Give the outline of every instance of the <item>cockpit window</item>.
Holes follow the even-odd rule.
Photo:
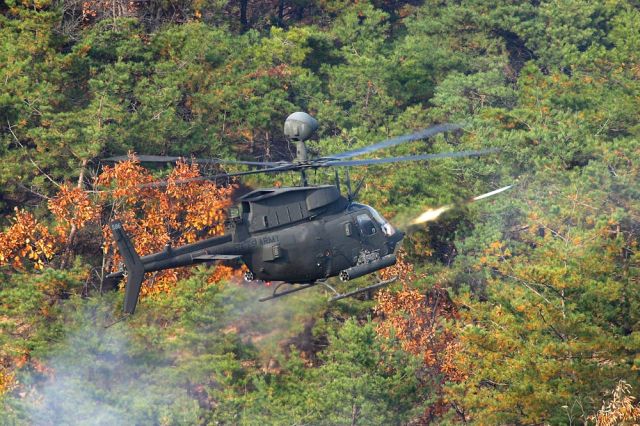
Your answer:
[[[381,225],[382,225],[388,222],[376,211],[376,210],[369,206],[365,206],[368,208],[369,212],[376,221]]]
[[[370,206],[358,203],[352,203],[349,209],[351,211],[363,209],[367,210],[370,215],[380,226],[383,232],[386,236],[390,236],[395,233],[395,229],[374,209]],[[360,227],[363,229],[362,224]],[[372,234],[365,234],[368,235],[374,235]],[[374,234],[375,232],[375,226],[374,228]],[[366,214],[362,216],[367,216]]]
[[[367,210],[367,211],[373,218],[375,220],[381,225],[387,222],[376,210],[371,207],[370,206],[358,203],[352,203],[349,209],[351,211],[363,209]]]
[[[370,236],[376,234],[376,229],[374,224],[370,217],[366,214],[361,214],[356,217],[359,226],[362,232],[366,236]]]

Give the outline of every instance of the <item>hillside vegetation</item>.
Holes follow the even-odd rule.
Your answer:
[[[244,0],[235,1],[5,0],[0,10],[0,424],[252,424],[615,424],[640,422],[640,272],[640,6],[633,0],[454,1]],[[294,150],[286,141],[281,128],[288,113],[308,110],[320,123],[318,137],[308,145],[315,154],[332,154],[445,122],[462,123],[464,130],[389,150],[388,155],[499,148],[501,152],[479,158],[351,169],[352,179],[366,178],[359,198],[401,226],[421,212],[512,184],[516,187],[500,196],[453,210],[411,232],[404,241],[400,263],[382,274],[402,278],[371,300],[348,299],[329,305],[324,291],[316,289],[266,304],[255,301],[273,288],[241,283],[231,265],[200,267],[165,273],[148,280],[135,316],[121,322],[122,292],[111,290],[103,279],[120,261],[104,225],[114,217],[124,218],[141,254],[220,233],[225,210],[245,187],[298,184],[298,176],[259,177],[223,186],[192,184],[142,190],[138,185],[161,179],[178,180],[212,172],[187,165],[144,168],[134,160],[114,166],[101,159],[127,153],[289,161]],[[334,177],[318,172],[311,181],[331,184]]]

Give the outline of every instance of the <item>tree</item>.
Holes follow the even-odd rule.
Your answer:
[[[467,307],[462,313],[459,328],[460,348],[457,364],[470,375],[467,380],[449,387],[450,399],[456,401],[466,412],[492,422],[531,421],[557,422],[582,416],[597,409],[594,404],[605,390],[612,388],[621,376],[632,380],[638,351],[636,335],[640,324],[635,308],[638,304],[637,256],[634,248],[638,243],[636,187],[631,182],[637,179],[638,168],[628,163],[634,144],[627,141],[604,148],[599,160],[592,161],[567,185],[558,174],[521,189],[526,198],[514,202],[509,209],[487,221],[481,228],[494,228],[510,215],[515,219],[501,232],[509,234],[475,254],[471,268],[486,270],[486,301],[475,298],[465,289],[457,302]],[[616,171],[615,175],[603,164],[610,164]],[[621,171],[617,165],[618,161],[626,165]],[[479,239],[471,244],[479,247]]]
[[[283,363],[281,374],[263,377],[258,376],[253,380],[257,390],[247,395],[243,421],[253,422],[259,419],[268,422],[293,422],[321,424],[398,424],[411,418],[417,406],[428,397],[429,388],[421,387],[416,372],[417,360],[400,351],[386,350],[382,339],[378,339],[373,323],[359,324],[353,320],[349,320],[336,331],[330,333],[328,349],[319,354],[322,364],[315,368],[306,368],[296,352],[292,352],[290,358]]]

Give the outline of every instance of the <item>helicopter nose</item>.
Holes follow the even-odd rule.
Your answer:
[[[404,238],[405,234],[405,233],[399,230],[395,230],[397,231],[392,235],[388,237],[388,243],[391,249],[395,249],[396,244],[397,244]]]

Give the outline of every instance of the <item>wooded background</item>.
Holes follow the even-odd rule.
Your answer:
[[[640,6],[636,0],[478,1],[206,0],[4,0],[0,5],[0,291],[0,424],[451,424],[611,424],[640,420],[640,408],[634,398],[640,391]],[[345,300],[329,305],[323,292],[314,290],[265,305],[254,301],[272,289],[240,283],[231,266],[196,267],[149,277],[136,316],[118,324],[123,294],[105,289],[101,277],[117,267],[118,257],[104,226],[113,217],[124,218],[141,254],[218,233],[234,194],[246,187],[297,184],[297,176],[254,178],[222,187],[209,184],[170,185],[166,190],[139,188],[138,183],[197,176],[213,171],[190,166],[144,168],[134,160],[115,166],[100,161],[108,156],[134,153],[260,160],[291,160],[293,150],[281,133],[285,117],[298,109],[312,113],[321,125],[310,147],[317,155],[342,151],[445,122],[463,123],[465,130],[390,150],[397,155],[499,147],[501,153],[480,158],[352,170],[352,177],[366,179],[360,198],[397,224],[424,211],[514,183],[514,189],[495,198],[451,211],[406,237],[401,262],[385,275],[399,274],[402,280],[370,300]],[[313,182],[332,182],[319,171]]]

